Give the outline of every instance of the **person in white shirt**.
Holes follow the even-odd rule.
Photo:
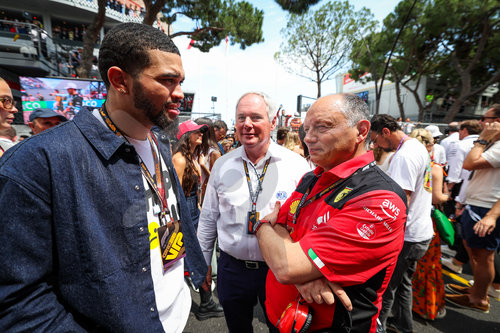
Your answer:
[[[441,140],[440,145],[444,148],[446,152],[446,157],[448,161],[449,157],[448,153],[450,144],[459,140],[459,132],[458,134],[459,127],[458,129],[459,123],[457,122],[450,122],[447,129],[448,135],[447,137]]]
[[[383,302],[379,318],[383,330],[385,331],[388,316],[391,311],[395,314],[390,325],[401,331],[412,332],[412,277],[415,271],[417,262],[426,252],[433,235],[433,229],[431,217],[432,193],[432,183],[430,159],[429,154],[424,146],[416,139],[411,139],[401,129],[394,118],[385,114],[373,116],[371,123],[371,140],[375,147],[396,150],[390,162],[387,174],[406,191],[408,206],[406,228],[403,248],[402,249],[389,285],[383,296]]]
[[[470,173],[469,171],[463,169],[463,162],[468,153],[474,145],[473,142],[477,140],[478,136],[481,131],[481,126],[478,120],[466,120],[461,123],[459,129],[459,141],[450,146],[450,157],[448,161],[449,167],[447,179],[449,190],[451,190],[454,185],[462,182],[468,180]]]
[[[434,143],[432,149],[430,153],[432,161],[444,167],[447,163],[446,151],[445,148],[438,143],[438,139],[444,134],[440,132],[438,126],[434,125],[428,125],[428,126],[424,128],[429,131],[434,139]]]
[[[302,177],[310,169],[305,159],[272,141],[270,134],[276,125],[274,116],[275,110],[268,96],[259,92],[251,92],[243,95],[239,100],[236,107],[236,129],[242,146],[224,155],[216,161],[212,169],[205,195],[198,227],[198,238],[207,263],[210,264],[215,238],[218,237],[220,252],[217,275],[218,279],[217,289],[220,303],[223,307],[229,332],[252,332],[253,306],[259,301],[265,312],[265,281],[268,270],[261,253],[256,236],[251,233],[251,225],[273,210],[276,201],[283,203],[294,190]],[[268,322],[269,330],[275,330],[274,326]]]
[[[490,309],[488,294],[495,276],[494,263],[494,254],[500,247],[500,229],[497,224],[500,220],[496,219],[483,219],[500,198],[500,104],[494,104],[481,118],[482,131],[470,150],[463,163],[463,168],[474,172],[473,173],[466,190],[465,210],[461,218],[463,238],[466,242],[468,252],[474,264],[473,270],[474,278],[474,283],[472,287],[464,287],[452,284],[446,286],[451,291],[456,295],[449,294],[445,296],[446,300],[463,308],[469,308],[481,312],[488,313]]]

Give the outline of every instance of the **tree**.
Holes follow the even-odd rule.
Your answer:
[[[500,7],[497,0],[435,0],[434,5],[427,11],[429,28],[434,34],[439,36],[443,62],[437,73],[441,83],[449,87],[449,93],[454,96],[455,100],[444,119],[445,122],[452,121],[460,110],[469,99],[480,94],[491,85],[500,81],[500,56],[498,49],[500,42]]]
[[[86,30],[86,32],[83,37],[83,48],[80,65],[78,66],[77,71],[79,77],[85,78],[89,77],[92,65],[93,54],[94,46],[97,40],[100,31],[104,23],[106,10],[106,6],[107,0],[98,0],[98,12],[94,18],[93,22],[89,26]]]
[[[190,36],[193,41],[192,46],[197,48],[204,52],[208,52],[211,48],[220,44],[227,36],[231,45],[238,44],[243,49],[253,44],[263,41],[262,33],[263,15],[263,11],[253,7],[250,3],[244,1],[236,2],[233,0],[189,1],[183,0],[177,0],[174,7],[167,6],[161,11],[164,15],[164,21],[170,25],[174,23],[180,15],[190,18],[196,25],[192,30],[186,31],[178,31],[169,35],[173,38],[184,35]]]
[[[357,30],[362,29],[371,21],[372,15],[368,9],[364,8],[356,13],[348,2],[332,1],[325,4],[317,10],[300,15],[290,14],[287,26],[281,32],[284,41],[280,46],[280,51],[275,54],[275,58],[287,71],[315,82],[317,86],[317,97],[321,97],[321,83],[331,79],[333,75],[345,66],[348,61],[354,35]]]
[[[279,4],[282,8],[282,9],[291,13],[297,14],[301,14],[306,12],[310,7],[312,5],[316,4],[321,0],[275,0],[275,2]]]

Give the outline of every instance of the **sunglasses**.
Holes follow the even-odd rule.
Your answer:
[[[1,97],[0,100],[0,102],[2,102],[4,108],[8,110],[9,110],[15,107],[17,102],[10,97]]]
[[[486,119],[495,119],[498,117],[488,116],[482,116],[480,119],[480,121],[484,122]]]

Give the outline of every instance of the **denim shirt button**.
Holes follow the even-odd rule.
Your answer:
[[[161,139],[166,139],[166,135],[161,135]]]
[[[130,151],[130,148],[126,148],[125,151],[125,152],[130,153],[131,149]]]
[[[147,270],[146,266],[145,268],[144,266],[142,269],[143,272],[146,272]]]
[[[155,310],[154,307],[151,307],[150,310],[152,312],[156,311]]]
[[[140,227],[139,230],[141,233],[144,231],[144,227]]]
[[[135,185],[135,187],[134,187],[136,191],[139,191],[140,190],[140,186],[139,185]]]

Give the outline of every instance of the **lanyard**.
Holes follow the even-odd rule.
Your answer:
[[[338,180],[321,191],[317,193],[306,201],[307,197],[310,193],[313,188],[321,175],[315,177],[311,182],[308,187],[306,191],[299,202],[293,217],[293,224],[296,224],[299,215],[302,208],[308,205],[326,194],[331,191],[336,187],[341,184],[345,182],[349,179],[354,175],[358,173],[359,169],[352,174],[346,178]],[[364,170],[374,165],[374,162],[372,162],[362,168],[361,169]]]
[[[161,172],[161,160],[159,156],[160,152],[158,148],[158,155],[155,146],[159,147],[155,137],[152,132],[146,136],[150,144],[154,162],[155,170],[155,178],[154,180],[141,157],[138,154],[142,173],[145,178],[162,205],[162,208],[160,222],[167,215],[169,215],[172,222],[173,220],[169,210],[164,187],[163,178]],[[119,137],[123,137],[129,144],[130,142],[123,135],[112,121],[107,112],[104,105],[99,110],[101,116],[107,125],[109,129]]]
[[[408,136],[409,135],[405,135],[401,140],[393,155],[390,158],[389,163],[391,162],[393,158],[401,147],[404,142],[404,141]]]
[[[262,172],[260,176],[257,173],[254,166],[254,169],[255,172],[258,177],[258,184],[257,189],[254,193],[252,186],[248,170],[248,167],[246,162],[244,159],[243,162],[244,168],[250,195],[250,198],[252,202],[252,212],[256,212],[256,208],[257,200],[259,195],[262,190],[262,185],[271,157],[269,157],[266,161]]]

